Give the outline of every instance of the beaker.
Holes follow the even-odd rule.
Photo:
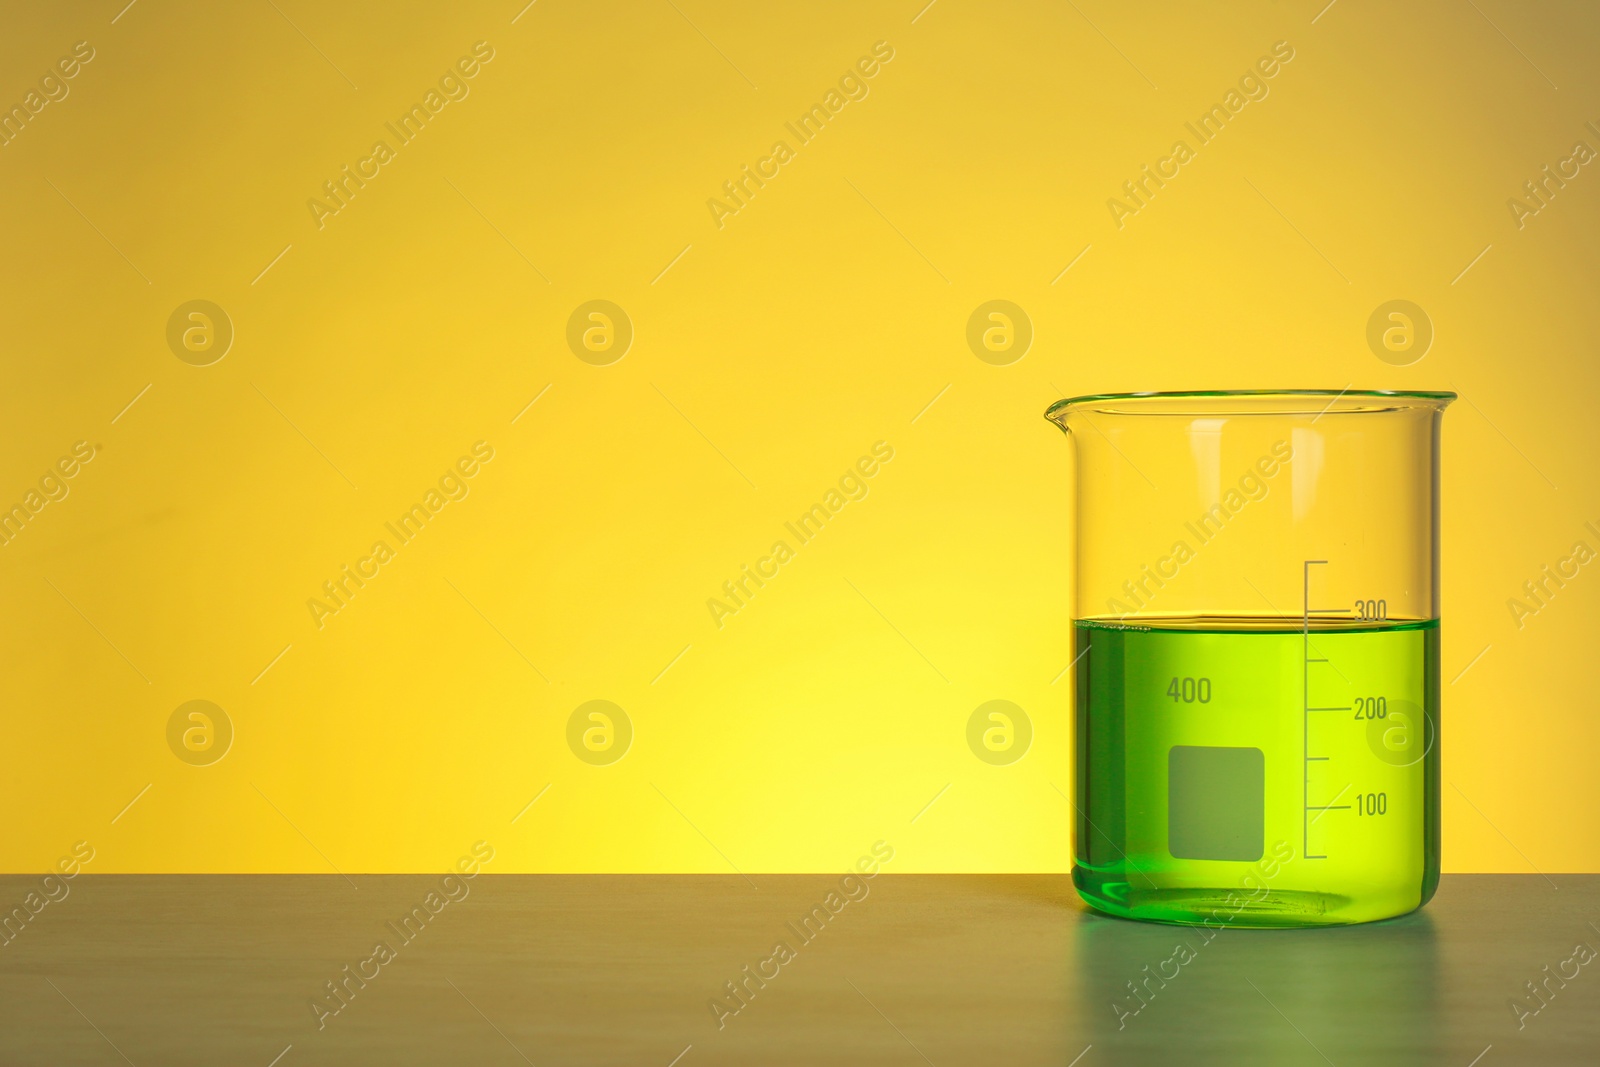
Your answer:
[[[1345,389],[1147,393],[1084,396],[1059,401],[1046,412],[1074,444],[1075,887],[1090,906],[1116,916],[1218,927],[1301,926],[1371,921],[1410,912],[1431,898],[1439,876],[1439,430],[1443,410],[1456,394]]]

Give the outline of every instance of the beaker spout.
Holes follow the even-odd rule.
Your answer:
[[[1067,419],[1071,409],[1070,400],[1061,400],[1052,404],[1044,414],[1045,418],[1055,424],[1065,433],[1072,435]]]

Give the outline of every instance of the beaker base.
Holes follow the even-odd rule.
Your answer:
[[[1201,926],[1213,929],[1236,928],[1288,928],[1352,924],[1389,919],[1416,909],[1421,903],[1414,897],[1409,901],[1356,899],[1346,895],[1300,890],[1274,890],[1253,894],[1234,888],[1150,888],[1109,881],[1086,885],[1080,868],[1074,872],[1074,881],[1081,898],[1095,910],[1114,917],[1178,925]]]

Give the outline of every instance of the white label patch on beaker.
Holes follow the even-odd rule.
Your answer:
[[[1174,858],[1234,861],[1257,861],[1264,855],[1265,819],[1265,760],[1261,748],[1175,745],[1168,752],[1168,850]]]

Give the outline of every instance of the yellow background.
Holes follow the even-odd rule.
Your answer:
[[[2,502],[15,503],[80,439],[99,453],[0,555],[5,674],[2,869],[43,870],[83,838],[97,849],[87,871],[385,871],[441,869],[485,838],[498,871],[841,870],[879,838],[896,847],[892,871],[1061,871],[1069,867],[1068,445],[1040,413],[1058,396],[1110,390],[1239,387],[1458,388],[1444,423],[1444,822],[1447,871],[1580,871],[1600,864],[1594,650],[1600,591],[1593,564],[1518,630],[1505,603],[1600,521],[1594,404],[1600,164],[1590,164],[1519,230],[1505,202],[1600,123],[1600,14],[1582,4],[1294,2],[1189,6],[961,2],[788,5],[711,2],[392,4],[360,14],[298,0],[231,5],[108,2],[13,12],[0,36],[0,101],[18,101],[80,39],[97,54],[0,154]],[[720,630],[705,604],[880,439],[896,450],[869,487]],[[1296,52],[1269,87],[1120,231],[1106,204],[1281,39]],[[305,604],[480,439],[496,458],[320,631]],[[706,204],[881,39],[895,55],[827,128],[719,230]],[[306,204],[481,39],[495,58],[321,230]],[[1010,767],[980,763],[964,740],[968,715],[990,699],[1014,700],[1032,717],[1032,750]],[[1437,336],[1419,364],[1394,368],[1366,347],[1367,316],[1395,297],[1426,308]],[[591,298],[623,306],[637,335],[620,363],[591,367],[566,347],[567,316]],[[566,747],[567,716],[593,698],[626,708],[636,736],[620,763],[590,767]],[[1036,330],[1025,359],[991,367],[966,347],[967,316],[987,299],[1016,301]],[[167,717],[191,698],[224,707],[237,733],[225,759],[187,766],[166,747]],[[166,346],[168,315],[193,298],[224,307],[237,335],[220,363],[191,367]]]

